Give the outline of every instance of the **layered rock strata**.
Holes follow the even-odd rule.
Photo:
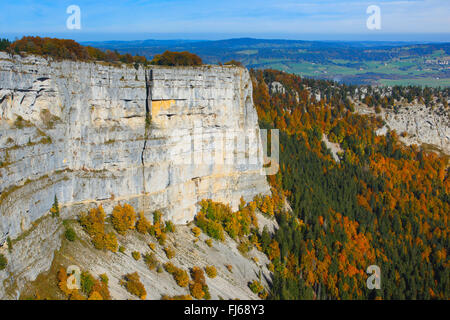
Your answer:
[[[33,222],[49,212],[56,195],[64,217],[74,215],[89,206],[102,204],[108,213],[117,202],[126,202],[147,213],[160,209],[167,218],[181,224],[192,220],[196,212],[198,200],[208,198],[237,206],[242,195],[248,201],[258,194],[269,194],[269,188],[262,170],[263,155],[256,113],[252,99],[252,86],[248,71],[244,68],[211,66],[170,68],[166,67],[142,68],[70,61],[56,61],[34,56],[18,57],[0,53],[0,235],[8,234],[12,239],[31,227]]]

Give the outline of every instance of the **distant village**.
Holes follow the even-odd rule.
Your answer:
[[[450,65],[449,64],[450,57],[445,57],[441,59],[427,59],[425,62],[428,64],[446,65]]]

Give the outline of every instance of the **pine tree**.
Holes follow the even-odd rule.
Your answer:
[[[58,200],[56,194],[54,197],[54,202],[50,211],[53,218],[56,218],[60,216],[60,213]]]

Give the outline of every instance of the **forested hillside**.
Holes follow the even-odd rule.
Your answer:
[[[374,131],[382,125],[382,119],[352,112],[354,108],[351,100],[356,88],[339,85],[328,81],[307,80],[274,70],[252,71],[254,79],[254,99],[262,127],[280,129],[280,173],[269,178],[277,199],[286,197],[292,208],[292,213],[285,212],[280,204],[275,206],[275,215],[280,227],[274,237],[273,250],[263,243],[263,248],[270,256],[275,271],[270,299],[448,299],[450,295],[450,279],[448,255],[449,239],[450,183],[448,173],[448,158],[424,151],[416,145],[408,147],[401,144],[395,131],[378,137]],[[448,114],[448,107],[442,104],[447,93],[437,90],[397,87],[390,103],[383,104],[376,94],[369,94],[364,97],[373,108],[392,107],[402,99],[426,99],[430,105],[438,105]],[[369,265],[378,265],[381,270],[381,290],[366,289],[366,270]],[[339,162],[335,162],[322,140],[324,134],[343,149]],[[281,83],[286,90],[268,90],[273,81]],[[319,93],[323,99],[318,99],[310,92]]]

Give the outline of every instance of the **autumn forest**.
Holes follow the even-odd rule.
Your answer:
[[[262,128],[280,128],[281,171],[269,179],[277,204],[275,214],[280,227],[273,236],[280,250],[271,258],[274,265],[274,276],[270,299],[449,299],[450,293],[448,220],[450,210],[449,195],[448,158],[424,151],[416,145],[408,147],[401,143],[396,132],[390,132],[385,136],[377,136],[374,131],[382,125],[381,118],[357,114],[348,96],[356,88],[325,81],[311,80],[272,70],[252,70],[255,102]],[[394,87],[398,100],[403,96],[423,102],[423,96],[432,97],[443,95],[439,90],[432,92],[428,89]],[[369,290],[366,286],[366,268],[370,265],[378,265],[381,271],[381,290]],[[336,163],[322,140],[323,134],[342,147],[340,162]],[[286,89],[284,93],[269,93],[268,84],[274,81],[282,83]],[[375,107],[394,107],[388,103],[377,103],[377,96],[368,94],[366,98]],[[317,102],[307,90],[319,90],[324,98]],[[283,210],[283,198],[289,201],[292,212]]]

